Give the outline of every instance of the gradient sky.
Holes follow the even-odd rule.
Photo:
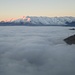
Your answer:
[[[0,0],[0,21],[3,20],[9,19],[12,18],[18,18],[24,16],[46,16],[50,17],[59,16],[75,16],[75,0]]]

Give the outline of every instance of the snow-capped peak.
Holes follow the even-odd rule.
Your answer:
[[[26,23],[27,23],[27,22],[32,24],[36,24],[39,25],[37,24],[50,25],[66,25],[66,22],[71,22],[75,21],[75,17],[38,17],[34,16],[36,17],[32,16],[24,16],[21,18],[17,19],[11,22],[19,23],[21,22]]]

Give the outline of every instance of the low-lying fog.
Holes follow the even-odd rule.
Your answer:
[[[52,26],[54,27],[48,26],[34,26],[36,27],[30,26],[32,27],[24,26],[8,26],[2,27],[1,25],[0,30],[0,75],[75,75],[75,45],[68,45],[62,40],[65,38],[71,35],[75,34],[75,31],[69,30],[72,27],[60,27]]]

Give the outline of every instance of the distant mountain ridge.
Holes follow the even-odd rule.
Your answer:
[[[75,17],[66,17],[68,16],[64,17],[40,17],[32,16],[28,16],[24,17],[23,15],[23,18],[18,18],[20,19],[13,20],[6,22],[2,21],[1,23],[0,21],[0,26],[2,24],[7,25],[5,24],[11,25],[15,24],[16,25],[36,25],[34,26],[39,25],[50,25],[48,26],[53,25],[60,25],[58,26],[62,25],[66,26],[64,25],[71,25],[75,26]]]

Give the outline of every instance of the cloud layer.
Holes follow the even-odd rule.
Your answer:
[[[73,34],[75,32],[73,31],[67,30],[70,28],[60,27],[15,27],[17,26],[13,27],[8,27],[8,26],[6,27],[0,27],[0,75],[75,75],[75,45],[71,45],[71,46],[68,45],[62,40],[66,37]]]

